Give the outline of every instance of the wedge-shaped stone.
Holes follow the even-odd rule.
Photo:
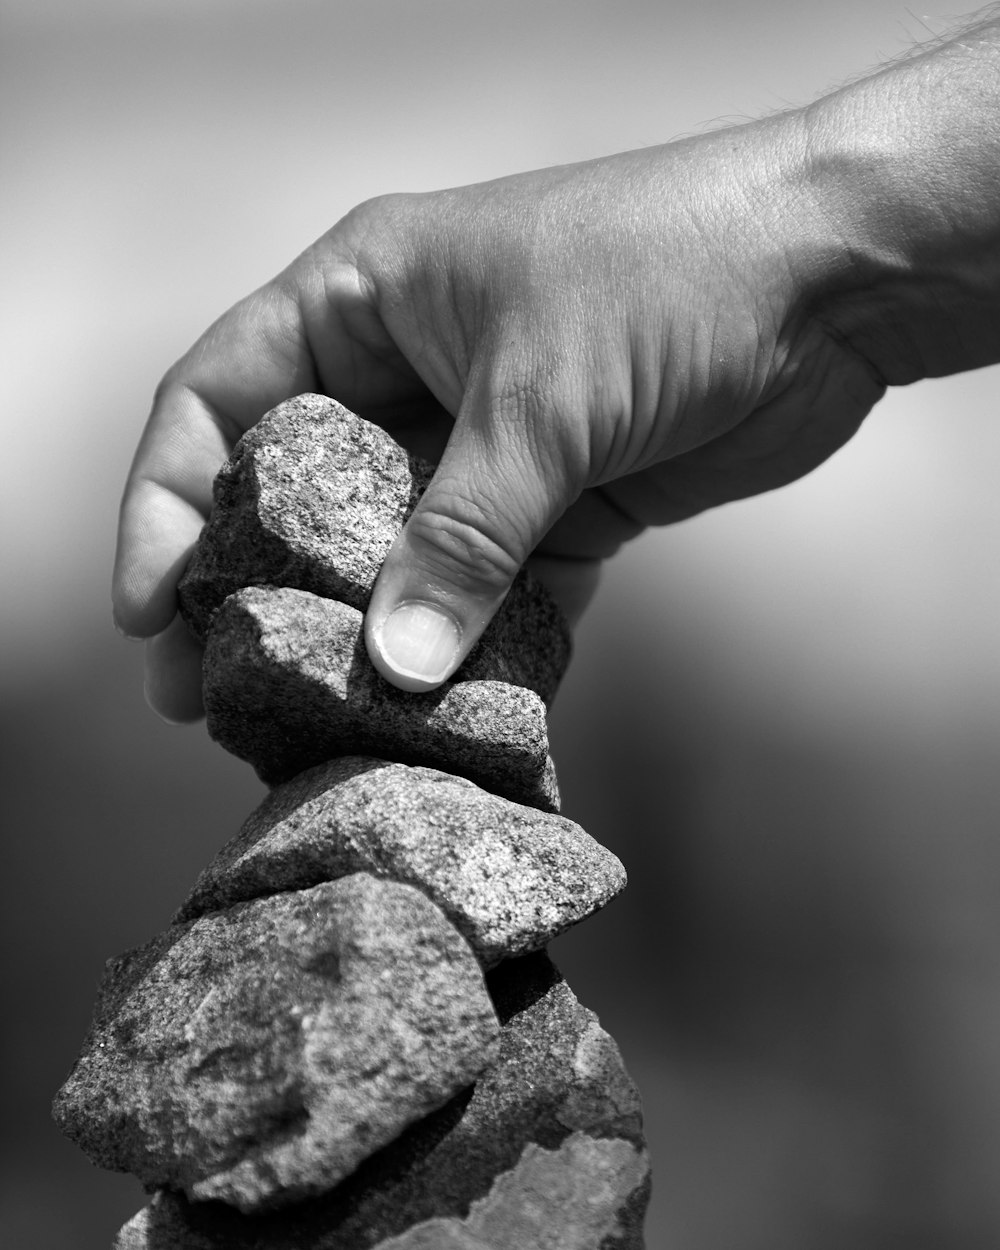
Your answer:
[[[389,549],[434,471],[429,463],[409,456],[386,432],[323,395],[306,394],[280,404],[245,434],[215,481],[213,510],[179,588],[182,611],[194,632],[204,640],[213,613],[232,592],[249,585],[292,586],[366,610],[374,580]],[[522,574],[460,673],[461,678],[502,681],[531,688],[549,703],[570,659],[568,625],[546,590],[530,576]]]
[[[418,886],[432,898],[469,942],[484,967],[542,947],[555,936],[600,908],[626,885],[625,871],[617,858],[570,820],[495,796],[467,780],[437,770],[360,757],[342,757],[301,774],[274,790],[202,874],[176,919],[183,920],[273,891],[304,888],[362,870]]]
[[[637,1094],[614,1043],[591,1012],[581,1006],[545,956],[540,953],[502,964],[487,977],[502,1024],[500,1057],[468,1094],[460,1096],[377,1154],[332,1193],[272,1215],[243,1216],[218,1204],[191,1204],[178,1196],[162,1192],[120,1231],[115,1250],[440,1250],[462,1247],[490,1250],[641,1250],[643,1217],[649,1194],[649,1171]]]
[[[265,782],[275,785],[310,767],[339,755],[365,753],[402,762],[425,764],[459,774],[512,799],[551,810],[559,808],[554,766],[549,756],[545,708],[540,698],[529,689],[500,682],[455,681],[425,695],[402,692],[385,681],[371,665],[363,644],[361,613],[347,605],[297,590],[256,587],[232,594],[215,616],[206,647],[203,690],[209,733],[226,749],[251,763]]]
[[[627,1202],[648,1178],[648,1161],[632,1144],[620,1138],[604,1139],[576,1132],[552,1150],[530,1142],[515,1167],[499,1177],[489,1193],[473,1203],[467,1216],[435,1217],[381,1243],[380,1250],[498,1250],[503,1247],[544,1247],[548,1250],[600,1250],[609,1246],[636,1245],[635,1230],[623,1230],[621,1217]]]
[[[134,1172],[143,1182],[182,1190],[195,1199],[221,1199],[247,1212],[330,1190],[370,1155],[473,1081],[497,1054],[498,1023],[476,961],[464,940],[419,890],[361,874],[292,894],[259,900],[179,926],[109,965],[85,1049],[56,1100],[55,1116],[62,1128],[101,1166]]]

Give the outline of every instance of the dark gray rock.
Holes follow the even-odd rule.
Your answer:
[[[344,602],[362,611],[367,608],[374,580],[389,549],[431,477],[433,466],[409,456],[387,433],[323,395],[303,395],[279,405],[242,437],[215,482],[213,511],[179,587],[181,611],[196,635],[204,641],[213,614],[232,592],[249,585],[291,586]],[[567,624],[546,590],[530,576],[521,574],[496,617],[460,671],[460,678],[503,681],[533,689],[548,704],[570,660],[570,639]]]
[[[637,1095],[616,1047],[592,1013],[581,1007],[544,954],[502,964],[487,978],[502,1024],[500,1058],[479,1080],[470,1094],[460,1096],[367,1161],[354,1175],[329,1194],[271,1215],[243,1216],[219,1203],[193,1204],[164,1191],[120,1231],[115,1250],[393,1250],[642,1250],[642,1221],[649,1194],[649,1175]]]
[[[364,647],[362,614],[345,604],[298,590],[255,587],[232,594],[215,615],[206,646],[203,691],[209,733],[228,750],[251,763],[266,783],[277,784],[312,766],[342,754],[370,754],[406,763],[424,764],[454,772],[517,801],[551,810],[558,809],[558,789],[549,752],[544,704],[532,690],[500,682],[453,681],[432,692],[417,694],[400,691],[382,678],[370,664]]]
[[[142,1181],[183,1190],[194,1199],[220,1199],[247,1211],[328,1191],[382,1146],[468,1085],[497,1055],[498,1024],[478,966],[465,942],[428,898],[411,887],[357,875],[305,891],[259,900],[179,926],[109,965],[85,1048],[53,1108],[58,1124],[101,1166],[134,1172]]]
[[[515,803],[485,791],[466,779],[432,769],[349,755],[311,769],[273,791],[200,877],[176,919],[183,920],[267,893],[306,887],[362,870],[421,887],[464,935],[485,967],[544,946],[550,939],[600,908],[625,886],[625,871],[616,857],[567,818]]]

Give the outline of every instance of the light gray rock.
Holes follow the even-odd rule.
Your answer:
[[[266,783],[277,784],[312,766],[343,754],[370,754],[406,763],[425,764],[466,776],[486,788],[516,800],[550,810],[558,809],[558,787],[549,753],[545,709],[539,696],[524,687],[488,681],[453,681],[432,692],[414,695],[391,686],[371,666],[364,647],[362,614],[345,604],[295,589],[255,587],[232,594],[215,615],[206,646],[203,691],[209,733],[228,750],[251,763]]]
[[[272,791],[200,877],[176,919],[183,920],[271,892],[304,888],[362,870],[424,889],[468,941],[484,966],[543,947],[549,940],[602,907],[625,886],[625,871],[617,858],[567,818],[506,800],[447,772],[349,755],[311,769]]]
[[[386,433],[325,396],[306,394],[282,403],[245,434],[215,481],[213,511],[179,587],[182,613],[197,636],[204,640],[213,614],[229,594],[248,585],[292,586],[366,610],[374,580],[391,545],[433,474],[433,466],[409,455]],[[501,681],[534,689],[547,704],[551,699],[570,659],[570,638],[566,622],[545,588],[523,573],[458,675],[465,679]]]
[[[179,926],[109,965],[85,1049],[54,1104],[57,1123],[101,1166],[134,1172],[146,1185],[166,1185],[199,1200],[220,1199],[247,1212],[328,1191],[373,1153],[472,1082],[496,1057],[499,1027],[478,966],[465,942],[431,901],[414,888],[360,874],[305,890],[259,900]]]
[[[487,978],[502,1024],[500,1057],[468,1094],[455,1099],[366,1162],[353,1176],[328,1195],[274,1214],[243,1216],[218,1204],[193,1204],[163,1191],[120,1231],[115,1250],[419,1250],[641,1250],[643,1217],[649,1194],[649,1167],[642,1135],[638,1098],[615,1045],[591,1012],[583,1009],[543,953],[502,964]]]
[[[649,1163],[643,1151],[621,1138],[604,1139],[574,1132],[553,1150],[529,1143],[515,1167],[498,1177],[489,1194],[473,1203],[467,1216],[433,1218],[381,1243],[379,1250],[497,1250],[501,1248],[530,1247],[534,1250],[603,1250],[621,1231],[621,1199],[639,1189],[648,1178]]]

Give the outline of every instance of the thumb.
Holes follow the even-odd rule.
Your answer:
[[[459,667],[503,601],[517,573],[544,534],[578,494],[567,458],[559,454],[558,422],[537,403],[526,403],[523,389],[501,402],[467,394],[443,457],[434,476],[386,558],[375,584],[365,623],[366,646],[374,666],[389,682],[407,691],[424,691],[436,688]]]

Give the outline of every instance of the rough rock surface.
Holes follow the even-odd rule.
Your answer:
[[[512,799],[552,810],[558,809],[558,791],[548,745],[544,704],[532,690],[502,682],[454,681],[426,694],[405,693],[388,684],[371,666],[364,648],[361,613],[348,605],[298,590],[255,587],[232,594],[214,616],[205,654],[203,691],[209,732],[223,747],[252,764],[264,781],[272,785],[340,754],[366,753],[408,763],[422,763],[455,772]]]
[[[502,964],[487,978],[502,1024],[500,1058],[473,1087],[368,1160],[335,1191],[275,1215],[243,1216],[220,1203],[191,1204],[177,1194],[162,1192],[120,1231],[115,1250],[388,1250],[445,1250],[642,1250],[642,1220],[649,1193],[648,1162],[642,1137],[638,1098],[615,1045],[589,1010],[583,1009],[543,953]]]
[[[212,615],[230,593],[248,585],[276,585],[300,588],[365,610],[378,569],[433,472],[433,466],[409,456],[387,433],[324,396],[306,394],[279,405],[241,438],[214,485],[214,508],[179,588],[182,611],[194,632],[204,641]],[[547,591],[531,577],[521,574],[500,611],[459,673],[460,678],[503,681],[533,689],[548,704],[570,660],[569,628]]]
[[[496,1058],[499,1025],[478,966],[465,942],[430,901],[414,888],[360,874],[304,891],[250,902],[169,930],[152,942],[110,963],[85,1049],[55,1103],[56,1122],[100,1165],[134,1172],[143,1182],[181,1189],[195,1199],[221,1199],[247,1211],[327,1191],[413,1122],[442,1106]]]
[[[467,1217],[439,1217],[422,1223],[382,1243],[380,1250],[488,1250],[498,1247],[540,1250],[597,1250],[620,1230],[619,1209],[621,1194],[632,1194],[645,1180],[649,1166],[643,1154],[624,1138],[596,1139],[584,1133],[574,1133],[552,1151],[529,1143],[514,1169],[500,1176],[488,1195],[473,1203]],[[558,1211],[558,1223],[553,1224],[553,1213]]]
[[[467,780],[432,769],[349,755],[308,770],[272,792],[202,874],[176,918],[181,921],[265,894],[306,887],[362,870],[422,888],[470,943],[484,967],[542,947],[552,938],[599,909],[625,886],[625,871],[616,857],[568,819],[495,796]]]

